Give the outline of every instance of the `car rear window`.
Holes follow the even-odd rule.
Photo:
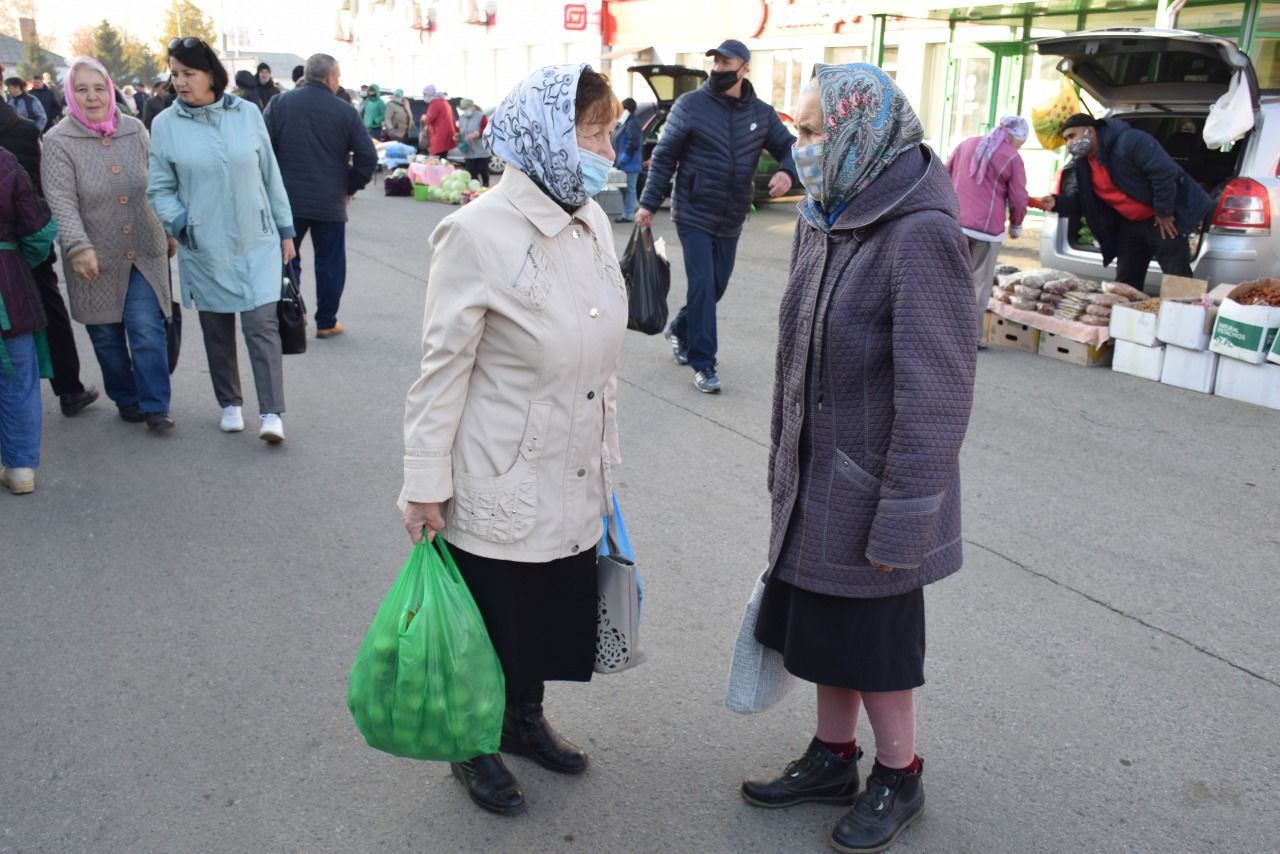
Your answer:
[[[1086,64],[1104,85],[1111,87],[1158,83],[1204,83],[1229,85],[1232,70],[1223,63],[1201,55],[1183,52],[1125,52],[1104,54],[1077,60],[1077,68]]]

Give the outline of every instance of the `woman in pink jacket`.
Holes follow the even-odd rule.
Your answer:
[[[1028,203],[1024,165],[1018,151],[1028,137],[1029,123],[1019,115],[1003,117],[994,130],[984,136],[968,138],[956,148],[947,163],[947,169],[955,186],[960,208],[960,223],[969,245],[977,306],[977,320],[979,340],[982,333],[982,319],[991,295],[995,267],[1006,228],[1006,212],[1009,236],[1016,239],[1020,234]]]

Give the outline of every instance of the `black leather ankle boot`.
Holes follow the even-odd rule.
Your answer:
[[[803,756],[787,765],[781,775],[753,777],[743,782],[741,789],[744,799],[753,805],[769,808],[786,807],[806,802],[852,803],[858,792],[859,778],[857,763],[862,754],[860,747],[854,756],[847,760],[840,758],[815,737]]]
[[[518,783],[498,754],[487,754],[459,763],[451,763],[452,774],[467,788],[470,798],[479,806],[496,814],[509,815],[521,812],[525,807],[525,799]]]
[[[588,757],[580,748],[562,737],[548,724],[543,713],[543,700],[544,686],[540,684],[533,688],[508,696],[503,725],[500,748],[504,752],[526,757],[551,771],[566,774],[581,774],[588,767]]]

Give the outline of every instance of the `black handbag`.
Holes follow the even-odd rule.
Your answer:
[[[306,308],[296,279],[290,266],[285,264],[282,280],[281,297],[277,305],[278,326],[282,345],[282,353],[286,355],[305,353],[307,346],[307,329]]]
[[[181,303],[173,298],[172,270],[169,271],[169,287],[171,302],[171,315],[166,321],[166,343],[169,374],[173,374],[177,366],[180,352],[182,328]]]

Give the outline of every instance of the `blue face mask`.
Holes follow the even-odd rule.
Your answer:
[[[609,172],[613,165],[611,161],[593,152],[579,148],[580,166],[584,190],[588,196],[594,196],[603,190],[607,182]]]

